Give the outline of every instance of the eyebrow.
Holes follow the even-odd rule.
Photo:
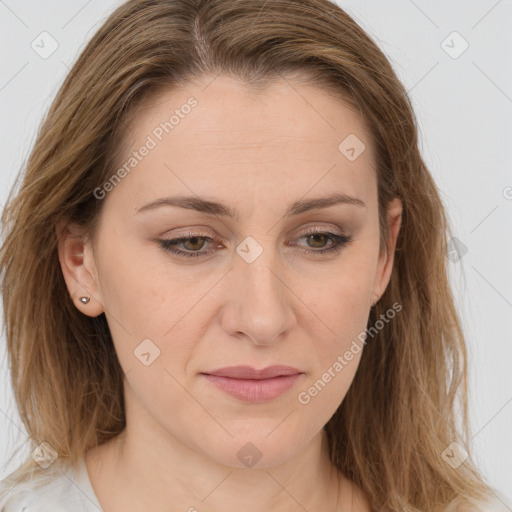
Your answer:
[[[153,201],[139,208],[136,213],[139,213],[165,206],[172,206],[190,209],[200,212],[218,216],[238,219],[239,215],[237,211],[231,208],[224,203],[205,199],[197,196],[172,196]],[[287,207],[284,217],[287,217],[340,204],[346,204],[366,208],[366,204],[360,199],[343,193],[335,193],[328,196],[296,201]]]

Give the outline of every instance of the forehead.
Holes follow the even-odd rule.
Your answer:
[[[249,87],[239,80],[222,75],[162,92],[145,103],[130,120],[121,165],[126,162],[132,151],[145,145],[152,145],[151,149],[130,174],[131,185],[139,192],[155,194],[158,190],[177,187],[184,192],[197,193],[229,187],[240,194],[276,192],[276,186],[285,192],[292,190],[294,196],[316,188],[315,192],[333,191],[333,187],[355,195],[368,195],[369,187],[373,186],[375,162],[369,131],[359,113],[354,111],[347,103],[318,87],[284,78],[257,90]]]

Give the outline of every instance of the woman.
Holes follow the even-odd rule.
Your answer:
[[[348,15],[328,0],[196,0],[131,0],[117,9],[90,41],[61,88],[40,131],[21,186],[5,210],[1,266],[6,334],[16,401],[33,445],[28,462],[3,481],[2,505],[7,512],[48,507],[53,510],[223,510],[482,511],[504,507],[481,478],[468,453],[465,343],[446,274],[447,221],[439,194],[418,150],[417,127],[408,97],[383,53]],[[455,410],[457,396],[462,404],[462,428],[458,428]]]

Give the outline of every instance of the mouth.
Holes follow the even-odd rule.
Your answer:
[[[295,368],[287,366],[272,366],[259,370],[257,370],[249,366],[234,366],[219,369],[206,373],[200,373],[203,377],[223,392],[241,400],[252,403],[269,401],[281,395],[290,389],[304,373]]]

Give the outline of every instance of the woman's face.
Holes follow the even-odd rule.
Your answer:
[[[69,256],[73,249],[60,249],[69,290],[82,312],[93,317],[105,312],[125,379],[125,393],[128,428],[135,428],[138,421],[155,436],[168,436],[225,465],[269,467],[290,458],[318,434],[345,397],[359,363],[370,307],[384,292],[390,276],[393,258],[379,255],[377,186],[374,155],[365,125],[356,113],[315,87],[283,79],[259,93],[252,93],[240,82],[221,75],[211,82],[194,83],[161,96],[134,118],[119,166],[125,168],[95,193],[104,202],[96,245],[84,244],[83,259]],[[250,381],[230,377],[210,377],[215,370],[239,365],[260,369],[275,365],[293,367],[292,376]],[[399,201],[390,211],[390,249],[392,254],[400,218]],[[80,295],[92,296],[89,305],[79,304]],[[338,202],[343,196],[354,200]]]

